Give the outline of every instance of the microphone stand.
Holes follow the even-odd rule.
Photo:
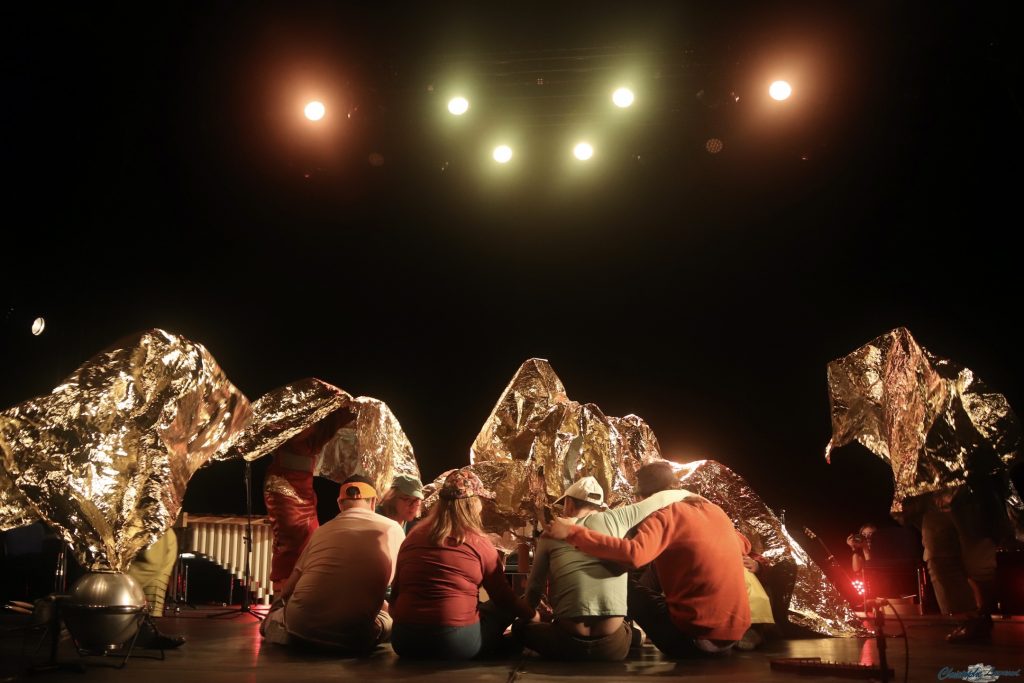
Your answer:
[[[804,527],[803,530],[806,536],[817,541],[826,554],[826,561],[830,567],[836,571],[846,582],[846,586],[852,586],[853,583],[849,575],[843,567],[839,564],[834,555],[825,543],[808,527]]]
[[[208,618],[232,618],[244,615],[251,616],[261,622],[265,617],[252,609],[250,600],[251,574],[250,559],[252,552],[252,504],[251,481],[251,461],[245,460],[243,477],[246,497],[246,513],[247,517],[246,532],[244,536],[245,550],[244,573],[244,581],[240,607],[237,609],[233,609],[209,615]]]

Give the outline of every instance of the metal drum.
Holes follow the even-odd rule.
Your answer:
[[[147,610],[147,602],[143,588],[138,582],[127,574],[111,572],[93,572],[83,576],[72,586],[69,598],[62,603],[61,611],[68,629],[80,648],[95,651],[113,650],[134,639]]]

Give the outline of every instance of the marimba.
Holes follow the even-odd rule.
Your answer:
[[[184,542],[178,552],[193,552],[221,566],[240,580],[244,579],[246,546],[247,518],[243,516],[197,515],[182,513],[182,523]],[[272,552],[272,536],[269,518],[265,516],[252,516],[252,554],[250,560],[251,590],[255,597],[264,604],[270,604],[273,588],[270,579]]]

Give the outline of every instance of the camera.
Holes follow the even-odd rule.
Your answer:
[[[867,540],[863,534],[858,533],[852,535],[852,541],[857,544],[864,544]]]

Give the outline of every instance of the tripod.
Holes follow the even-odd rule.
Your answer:
[[[252,610],[250,599],[251,577],[250,559],[252,554],[252,505],[251,482],[251,462],[245,460],[243,477],[246,499],[246,512],[247,518],[245,540],[244,580],[242,591],[241,603],[239,608],[216,613],[208,616],[208,618],[232,618],[244,615],[251,616],[261,622],[265,617]]]

